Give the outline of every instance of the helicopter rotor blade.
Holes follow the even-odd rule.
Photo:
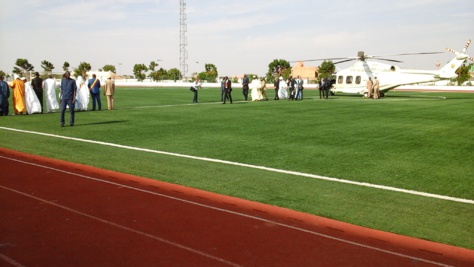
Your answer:
[[[404,61],[390,59],[380,58],[375,58],[378,60],[382,60],[392,62],[402,63]]]
[[[335,62],[332,63],[334,64],[338,64],[351,61],[356,60],[355,58],[350,58],[352,59],[346,59],[341,61]]]
[[[452,49],[448,48],[446,48],[446,51],[451,52],[455,54],[460,54],[458,52]]]
[[[325,58],[321,59],[313,59],[305,60],[301,60],[289,61],[292,62],[304,62],[319,61],[333,60],[337,60],[348,59],[346,58]]]
[[[410,53],[406,53],[391,55],[387,55],[390,56],[397,56],[414,55],[421,55],[436,54],[440,54],[445,53],[441,51],[437,51],[435,52],[426,52]]]

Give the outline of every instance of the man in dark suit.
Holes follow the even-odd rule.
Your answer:
[[[31,80],[31,84],[34,91],[40,103],[41,109],[41,113],[43,113],[43,80],[40,76],[38,72],[35,72],[35,78]]]
[[[249,83],[249,77],[248,79],[247,75],[244,75],[242,83],[243,87],[243,93],[245,102],[246,101],[248,100]]]
[[[77,91],[76,81],[70,78],[70,72],[66,71],[61,82],[60,91],[60,119],[61,127],[64,127],[65,121],[65,115],[66,107],[69,106],[70,114],[70,126],[74,126],[75,120],[75,102]]]
[[[323,77],[319,82],[319,95],[320,99],[325,98],[325,88],[327,84],[326,78]]]
[[[231,82],[227,76],[224,79],[224,90],[225,94],[224,96],[224,100],[223,104],[226,104],[226,100],[228,99],[232,105],[232,98],[231,93],[232,89]]]

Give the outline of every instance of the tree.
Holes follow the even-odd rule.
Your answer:
[[[91,69],[91,65],[88,63],[84,62],[80,62],[79,66],[75,69],[74,70],[74,76],[76,77],[81,76],[88,71],[92,70]]]
[[[149,66],[148,69],[149,70],[153,72],[155,71],[155,69],[159,64],[158,65],[155,61],[151,61]]]
[[[116,69],[114,65],[106,65],[101,69],[105,72],[106,72],[110,71],[114,73],[116,73]]]
[[[461,85],[466,81],[470,80],[471,77],[469,73],[472,64],[466,65],[467,64],[463,64],[456,70],[456,74],[459,76],[454,80],[457,82],[457,85]]]
[[[319,68],[318,75],[319,79],[325,78],[330,79],[330,78],[335,71],[336,70],[335,65],[332,61],[323,61],[321,65]]]
[[[45,72],[50,72],[55,68],[53,64],[51,62],[44,60],[42,61],[41,62],[41,67],[43,68]]]
[[[281,76],[285,79],[286,79],[290,76],[291,72],[291,66],[289,62],[285,60],[281,59],[274,59],[268,66],[268,71],[266,75],[266,79],[267,81],[271,81]]]
[[[62,67],[65,72],[69,70],[68,69],[70,66],[71,65],[67,62],[64,62],[63,67]]]
[[[29,63],[27,59],[18,58],[15,64],[16,64],[16,67],[14,67],[13,72],[19,75],[25,75],[29,72],[34,70],[34,69],[33,65]]]
[[[215,82],[217,81],[218,73],[216,66],[213,64],[206,63],[205,66],[205,72],[202,72],[198,74],[199,79],[203,81],[211,82]]]
[[[182,77],[180,70],[177,69],[177,68],[173,68],[168,71],[168,79],[170,79],[171,81],[171,79],[175,81],[181,79],[181,75]]]
[[[135,64],[133,70],[134,74],[138,81],[142,81],[146,78],[146,74],[144,72],[148,71],[148,69],[146,65],[142,64]]]

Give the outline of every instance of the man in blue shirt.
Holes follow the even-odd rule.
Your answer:
[[[64,75],[61,82],[60,93],[60,119],[61,127],[64,127],[65,121],[65,115],[66,107],[69,106],[70,112],[70,126],[74,126],[74,121],[75,111],[74,113],[75,105],[75,101],[77,92],[77,88],[75,80],[71,79],[69,71],[67,71]]]
[[[99,111],[101,110],[100,87],[101,88],[100,80],[96,78],[96,76],[97,75],[93,74],[91,79],[88,82],[88,88],[89,88],[92,99],[92,103],[93,107],[92,106],[92,111],[95,111],[96,109],[96,103]]]

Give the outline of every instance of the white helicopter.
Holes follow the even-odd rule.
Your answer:
[[[371,61],[367,61],[367,59],[374,59],[395,62],[403,62],[396,60],[381,58],[378,56],[370,56],[361,51],[356,57],[342,58],[320,59],[318,60],[343,60],[333,63],[336,64],[354,60],[358,60],[350,67],[337,72],[332,77],[333,86],[331,89],[332,94],[340,93],[357,94],[367,97],[368,91],[366,87],[366,83],[369,77],[373,79],[377,77],[380,84],[380,96],[383,97],[385,93],[397,87],[404,85],[408,85],[438,81],[444,79],[451,79],[457,77],[456,71],[467,59],[474,60],[474,59],[465,53],[470,44],[470,38],[460,53],[447,47],[446,51],[454,53],[456,56],[448,63],[439,70],[420,70],[402,69],[397,66]],[[420,53],[412,53],[392,55],[390,56],[416,55],[425,54],[436,54],[444,52],[424,52]],[[317,61],[318,59],[313,60],[304,60],[307,61]]]

